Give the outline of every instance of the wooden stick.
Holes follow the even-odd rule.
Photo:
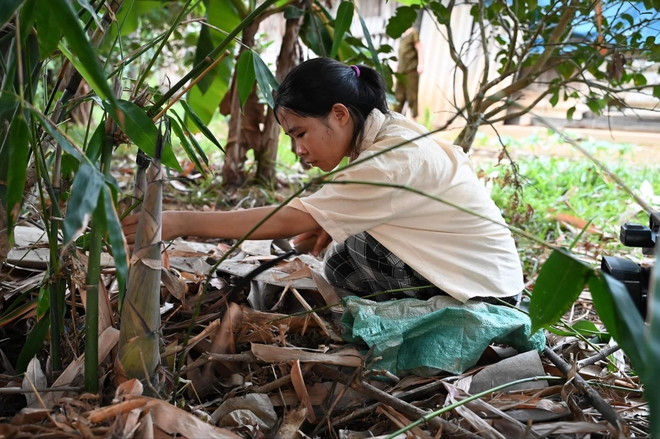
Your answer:
[[[418,408],[387,393],[367,383],[355,380],[351,382],[349,377],[325,365],[318,364],[314,367],[321,375],[330,379],[337,381],[358,391],[373,399],[389,406],[410,418],[418,419],[428,414],[427,412]],[[435,417],[426,422],[436,430],[441,429],[450,436],[459,437],[462,439],[482,439],[481,437],[454,424],[440,417]]]
[[[565,362],[554,352],[547,345],[544,350],[545,355],[567,378],[572,373],[572,378],[575,385],[597,411],[613,426],[618,430],[623,437],[630,437],[630,430],[627,423],[613,407],[609,404],[576,372],[573,375],[571,365]]]

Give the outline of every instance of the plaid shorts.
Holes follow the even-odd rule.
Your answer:
[[[424,299],[445,293],[435,286],[428,288],[418,289],[423,286],[431,286],[430,282],[395,255],[365,231],[347,238],[343,243],[336,244],[327,251],[325,258],[325,274],[330,284],[356,293],[361,296],[393,290],[402,290],[379,294],[372,300],[381,301],[410,297]]]
[[[420,274],[404,262],[365,231],[347,238],[343,243],[333,245],[325,255],[325,275],[331,285],[349,290],[361,296],[376,294],[371,300],[382,301],[412,297],[424,300],[437,295],[447,295],[444,291],[433,285]],[[498,305],[503,301],[516,306],[520,299],[520,294],[498,299],[491,297],[477,297],[470,299]]]

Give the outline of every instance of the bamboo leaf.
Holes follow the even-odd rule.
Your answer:
[[[47,8],[41,7],[37,7],[36,10],[37,37],[39,46],[39,53],[42,60],[46,58],[52,54],[58,46],[63,34],[62,29],[58,26],[53,24],[51,18],[51,11]]]
[[[223,153],[225,152],[223,148],[214,135],[185,100],[180,100],[182,105],[187,114],[197,127],[203,133],[205,137],[219,148]]]
[[[13,120],[11,124],[9,136],[9,162],[7,182],[7,204],[6,208],[8,216],[8,234],[12,237],[13,231],[13,225],[18,217],[21,209],[30,149],[29,146],[29,130],[23,114],[19,113]]]
[[[101,27],[102,26],[98,16],[95,10],[91,5],[88,0],[77,0],[78,4],[84,9],[87,10],[96,23],[97,27]]]
[[[99,194],[104,185],[104,177],[101,173],[86,162],[83,162],[74,178],[70,198],[67,204],[67,211],[63,226],[64,238],[64,242],[67,244],[77,237],[84,229],[96,207],[99,203]]]
[[[179,123],[181,127],[185,133],[187,138],[193,146],[198,154],[202,159],[207,166],[208,164],[208,158],[203,150],[192,133],[185,124],[182,118],[174,110],[172,112]],[[201,173],[204,175],[204,172]]]
[[[41,319],[48,311],[50,307],[50,291],[48,286],[45,285],[40,288],[38,297],[36,311],[37,319]]]
[[[103,121],[97,127],[88,143],[86,151],[86,155],[91,163],[96,163],[101,155],[105,137],[105,129]]]
[[[119,288],[120,300],[120,304],[123,300],[125,289],[126,281],[128,277],[129,262],[126,250],[126,243],[119,218],[113,202],[112,196],[109,186],[104,186],[101,196],[104,201],[98,205],[103,207],[104,220],[117,271],[117,279]]]
[[[601,272],[597,275],[592,275],[589,280],[589,286],[596,309],[601,320],[608,330],[625,352],[639,375],[643,376],[647,366],[644,336],[644,323],[624,284],[609,275]]]
[[[273,90],[275,90],[279,87],[279,83],[265,63],[257,53],[253,53],[254,68],[258,85],[268,104],[271,108],[274,106],[274,102],[272,94]]]
[[[533,291],[529,312],[532,323],[532,334],[543,327],[554,324],[569,308],[575,301],[584,287],[592,271],[591,267],[561,251],[554,250],[541,269]]]
[[[353,19],[354,11],[354,6],[352,2],[347,1],[343,1],[340,5],[338,9],[335,21],[334,30],[335,30],[333,43],[330,55],[331,58],[335,58],[342,42],[344,34],[349,30]]]
[[[358,15],[367,45],[377,70],[381,75],[384,79],[386,76],[382,64],[379,58],[376,50],[374,47],[369,30],[366,25],[366,24],[358,9]]]
[[[236,68],[237,69],[236,74],[237,85],[241,108],[242,109],[253,88],[256,78],[255,66],[253,59],[253,54],[252,50],[246,50],[241,53]]]
[[[24,0],[2,0],[0,3],[0,28],[3,28],[7,22],[13,15],[16,10],[20,7]]]
[[[30,361],[36,355],[43,349],[50,324],[50,319],[47,313],[32,329],[27,337],[24,345],[19,355],[16,367],[16,374],[21,374],[25,372]]]
[[[170,119],[171,126],[174,132],[179,139],[180,140],[180,144],[186,153],[189,158],[202,175],[206,176],[202,166],[197,157],[189,141],[178,122],[174,119]]]
[[[41,3],[41,7],[48,8],[55,25],[60,27],[68,44],[76,58],[84,68],[84,72],[80,72],[93,90],[103,99],[109,99],[115,106],[116,102],[115,97],[106,79],[106,74],[102,67],[94,50],[91,45],[85,32],[70,1],[66,0],[51,0]]]
[[[108,112],[136,146],[152,158],[155,156],[155,148],[158,132],[156,127],[152,120],[148,117],[145,111],[133,103],[125,100],[117,100],[116,108],[120,111],[123,116],[121,120],[114,111],[109,110]],[[170,147],[166,146],[163,152],[162,163],[179,171],[183,171]],[[104,102],[104,106],[107,106],[107,102]]]
[[[4,92],[4,93],[0,94],[0,115],[4,114],[4,113],[15,109],[18,105],[18,101],[14,94]]]
[[[45,118],[41,113],[33,109],[32,108],[32,113],[34,117],[38,119],[40,123],[44,130],[50,134],[53,138],[62,148],[66,152],[74,157],[79,161],[85,161],[85,159],[79,148],[76,147],[67,140],[52,123],[49,119]]]

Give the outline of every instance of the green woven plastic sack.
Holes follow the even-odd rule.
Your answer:
[[[344,311],[341,321],[346,328],[343,334],[345,340],[352,343],[364,342],[370,347],[375,345],[373,357],[383,357],[373,367],[379,369],[385,369],[395,374],[402,370],[420,375],[428,375],[442,371],[458,374],[475,365],[489,344],[496,343],[509,345],[521,352],[532,350],[543,351],[546,339],[541,331],[531,335],[531,322],[528,316],[513,308],[474,301],[463,303],[449,296],[436,296],[428,300],[407,299],[385,302],[376,302],[352,296],[343,299]]]

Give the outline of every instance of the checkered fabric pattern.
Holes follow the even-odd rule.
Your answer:
[[[334,245],[325,255],[325,274],[329,282],[333,285],[353,291],[362,296],[390,290],[407,289],[402,292],[385,293],[375,296],[372,300],[381,301],[410,297],[422,299],[445,293],[436,287],[421,289],[417,287],[430,285],[429,281],[424,278],[365,231],[358,234],[351,236],[342,243]]]

